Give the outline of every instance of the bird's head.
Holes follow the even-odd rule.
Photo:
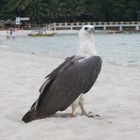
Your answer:
[[[86,56],[89,55],[87,56],[92,56],[97,55],[96,49],[95,46],[94,32],[95,30],[94,31],[94,26],[92,25],[86,25],[82,27],[79,33],[79,44],[80,46],[78,51],[78,55]]]
[[[86,38],[84,39],[88,38],[93,37],[93,36],[95,32],[94,26],[92,25],[86,25],[82,27],[79,33],[79,38],[83,38],[81,39]]]

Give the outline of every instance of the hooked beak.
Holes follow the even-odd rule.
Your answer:
[[[91,28],[91,30],[95,36],[95,29],[93,28]]]
[[[89,29],[88,32],[95,34],[95,30],[93,26],[92,28]]]
[[[95,30],[93,30],[93,34],[95,35]]]

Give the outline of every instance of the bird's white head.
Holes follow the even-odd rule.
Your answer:
[[[95,40],[94,38],[95,30],[93,25],[86,25],[82,27],[79,33],[79,35],[80,47],[78,51],[78,55],[87,56],[92,56],[97,55],[96,49],[95,46]]]
[[[84,38],[87,39],[89,37],[93,37],[94,33],[94,26],[92,25],[86,25],[82,27],[79,33],[79,38],[83,38],[82,39]]]

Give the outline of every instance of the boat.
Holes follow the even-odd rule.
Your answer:
[[[122,33],[122,31],[114,30],[108,30],[107,33],[110,34]]]
[[[51,31],[44,31],[38,30],[40,31],[36,30],[38,31],[35,30],[33,31],[29,34],[28,35],[28,36],[35,37],[50,37],[55,35],[56,33],[57,32]]]

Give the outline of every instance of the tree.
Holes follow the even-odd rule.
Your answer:
[[[30,17],[32,22],[36,24],[41,23],[42,19],[44,18],[46,14],[46,10],[47,6],[43,0],[30,0],[30,1],[27,7],[26,6],[25,14],[29,17]]]
[[[85,8],[84,5],[85,0],[64,0],[62,1],[66,4],[63,5],[64,15],[64,16],[68,18],[69,21],[73,21],[77,19],[74,18],[77,16],[79,16],[84,13]]]
[[[49,19],[50,19],[51,22],[53,22],[59,18],[63,17],[64,15],[64,11],[63,13],[64,9],[63,8],[65,4],[64,5],[63,1],[59,0],[50,0],[45,4],[47,5],[46,8],[46,13],[47,13],[46,17]]]
[[[104,7],[104,1],[100,0],[86,0],[85,3],[85,14],[88,18],[89,15],[91,19],[92,17],[92,20],[97,21],[103,20],[104,22],[105,18],[104,13],[105,7],[104,9],[105,5]]]
[[[32,23],[38,23],[40,24],[46,22],[53,22],[60,21],[58,22],[67,21],[73,21],[82,20],[78,17],[84,17],[84,20],[105,21],[112,21],[133,20],[138,20],[140,16],[140,4],[139,0],[109,0],[1,0],[0,3],[0,19],[14,19],[18,16],[21,17],[25,16],[30,17]]]

